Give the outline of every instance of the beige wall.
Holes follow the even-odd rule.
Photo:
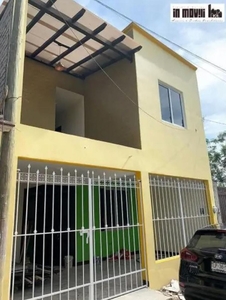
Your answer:
[[[208,203],[212,223],[214,219],[212,212],[213,198],[211,177],[205,139],[196,74],[195,70],[190,67],[155,43],[139,31],[134,31],[134,39],[143,46],[142,50],[138,52],[135,59],[137,72],[138,92],[139,105],[146,113],[140,110],[141,141],[142,145],[142,156],[146,162],[146,171],[153,174],[160,174],[184,177],[186,178],[203,179],[208,181],[208,191],[210,196]],[[143,200],[148,202],[146,205],[146,240],[148,252],[148,268],[150,284],[153,288],[158,288],[167,283],[173,278],[178,279],[178,274],[179,258],[170,258],[156,263],[155,258],[153,240],[153,235],[154,231],[152,219],[152,210],[150,196]],[[160,81],[175,88],[183,93],[186,124],[186,128],[181,128],[172,124],[162,121],[158,83]]]
[[[104,73],[100,71],[88,77],[85,81],[85,127],[86,137],[113,143],[119,144],[136,148],[140,148],[139,115],[138,116],[137,97],[137,89],[135,64],[124,60],[109,67],[105,70],[107,73],[123,91],[132,99],[133,103],[122,93]]]
[[[42,128],[51,130],[55,130],[55,110],[56,88],[57,87],[83,95],[83,81],[63,73],[58,72],[51,68],[40,63],[34,61],[30,59],[26,58],[25,63],[24,77],[23,96],[22,108],[21,123],[28,125]]]
[[[136,55],[136,63],[138,87],[138,94],[140,107],[148,113],[146,114],[140,110],[141,137],[143,151],[146,158],[150,157],[149,164],[149,172],[193,178],[206,178],[210,179],[210,172],[202,118],[201,112],[199,95],[196,76],[196,72],[138,32],[134,31],[134,39],[143,46],[142,50]],[[187,129],[167,123],[161,120],[161,116],[160,101],[158,83],[159,80],[177,89],[183,93]]]

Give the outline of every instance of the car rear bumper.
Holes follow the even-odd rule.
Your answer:
[[[181,291],[184,296],[189,299],[189,298],[203,300],[225,300],[226,298],[226,290],[220,289],[214,289],[210,287],[206,287],[201,285],[195,285],[186,283],[184,287],[181,287]]]

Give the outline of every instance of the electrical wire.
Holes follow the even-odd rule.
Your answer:
[[[100,69],[107,77],[117,88],[121,93],[137,107],[145,114],[152,118],[153,119],[157,122],[163,125],[172,129],[180,130],[184,129],[176,126],[168,125],[160,120],[159,120],[147,112],[142,108],[125,92],[122,89],[101,66],[96,59],[89,51],[84,45],[67,22],[64,18],[62,14],[57,7],[55,3],[52,4],[61,16],[64,22],[68,27],[71,31],[75,37],[80,43],[81,45],[85,50],[88,54],[94,61]],[[200,117],[201,121],[206,120],[205,118]],[[220,79],[224,81],[223,79],[219,78]],[[97,1],[99,0],[95,0],[93,1]]]
[[[163,122],[157,119],[148,113],[143,109],[132,99],[124,92],[121,88],[108,74],[101,66],[88,50],[83,44],[72,29],[62,15],[62,14],[57,8],[55,3],[53,3],[53,5],[61,16],[64,21],[64,22],[68,27],[84,49],[97,65],[100,69],[107,77],[122,93],[124,95],[136,106],[143,112],[150,117],[156,121],[163,125],[174,129],[178,129],[181,130],[181,128],[174,126],[176,127],[169,126]],[[176,158],[178,153],[182,152],[189,144],[191,140],[191,137],[188,142],[173,155],[164,165],[165,165],[171,162]],[[209,119],[200,118],[202,121],[203,123],[203,120],[207,120]],[[162,167],[160,166],[156,169],[160,169]],[[199,138],[199,142],[198,145],[200,143],[200,139]],[[127,158],[130,159],[130,158],[131,157]]]
[[[109,6],[105,4],[98,0],[93,0],[108,9],[119,15],[125,19],[136,24],[144,29],[149,32],[156,36],[157,36],[162,39],[177,47],[203,61],[213,66],[221,71],[226,72],[226,69],[223,68],[217,65],[202,57],[183,47],[165,37],[157,33],[136,21],[132,20],[132,19],[116,10]]]
[[[197,64],[193,63],[197,68],[200,68],[207,72],[211,75],[226,83],[226,80],[225,80],[217,75],[208,70]]]
[[[121,88],[101,66],[96,59],[89,51],[84,45],[78,37],[65,19],[62,14],[57,7],[55,3],[53,3],[53,5],[58,12],[61,17],[65,23],[71,31],[75,37],[80,43],[81,45],[87,53],[93,60],[100,69],[106,76],[116,87],[121,93],[137,107],[138,107],[138,109],[151,118],[162,125],[170,128],[176,130],[183,130],[183,127],[169,125],[161,120],[158,119],[153,116],[146,111],[141,107],[140,107],[136,101],[135,101]]]
[[[102,71],[107,77],[123,94],[135,105],[143,112],[150,117],[161,124],[172,129],[177,129],[181,130],[182,128],[176,126],[174,127],[169,125],[169,126],[165,123],[157,119],[148,113],[143,109],[132,99],[121,89],[118,85],[108,74],[101,66],[92,55],[80,41],[72,29],[66,21],[67,20],[64,20],[66,25],[70,28],[72,32],[79,41],[88,54],[95,62]],[[165,164],[164,162],[164,166],[172,162],[178,155],[180,153],[186,148],[187,148],[191,141],[192,137],[190,137],[189,141],[175,153],[172,156]],[[157,171],[163,167],[163,165],[155,169],[155,173]],[[123,167],[123,169],[125,165],[131,157],[130,155],[125,163]],[[60,13],[56,6],[56,4],[53,4],[56,8],[59,13]],[[199,137],[199,141],[198,144],[200,143],[201,137]],[[195,164],[194,169],[197,163],[197,162],[196,160]],[[202,122],[203,122],[203,118],[200,118]],[[197,123],[198,126],[200,119]]]
[[[213,120],[207,118],[203,118],[204,121],[215,123],[217,124],[226,126],[226,123],[221,122]]]

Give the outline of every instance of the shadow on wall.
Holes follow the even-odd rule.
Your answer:
[[[85,79],[85,127],[86,137],[126,146],[137,148],[141,148],[139,116],[137,89],[136,72],[135,63],[123,60],[105,69],[105,71],[124,92],[120,91],[112,81],[102,72],[101,70]],[[125,96],[126,93],[133,101],[134,103]]]

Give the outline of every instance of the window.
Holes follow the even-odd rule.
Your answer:
[[[193,248],[202,250],[209,249],[213,249],[225,248],[226,244],[226,234],[222,232],[210,232],[206,231],[208,232],[199,233],[195,235],[189,245],[189,246]]]
[[[100,193],[101,199],[100,197],[101,203],[101,227],[105,229],[106,225],[109,227],[116,227],[117,225],[122,226],[126,226],[128,223],[128,216],[127,212],[128,208],[127,209],[128,204],[126,200],[126,191],[124,190],[116,190],[118,191],[113,190],[109,190],[101,189]]]
[[[182,103],[182,98],[181,93],[168,87],[164,86],[160,84],[159,87],[160,99],[161,107],[162,119],[165,121],[184,127],[185,125],[183,112]]]

